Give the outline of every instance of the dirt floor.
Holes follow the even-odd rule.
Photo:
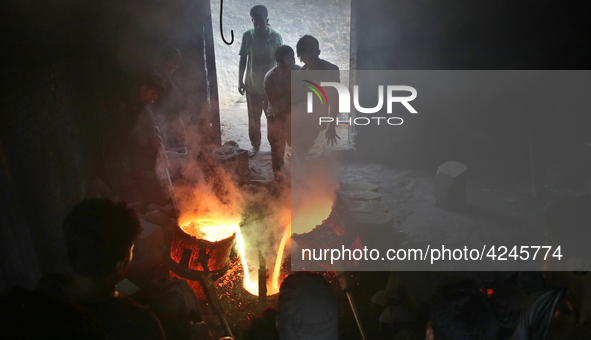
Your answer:
[[[248,150],[252,147],[248,135],[248,117],[245,97],[243,96],[240,100],[231,106],[220,109],[220,117],[222,133],[222,143],[229,141],[234,141],[238,143],[240,148]],[[251,179],[260,180],[272,180],[271,163],[270,146],[267,139],[267,123],[264,114],[261,118],[261,129],[262,141],[259,153],[250,159]]]
[[[220,117],[222,133],[222,143],[229,141],[234,141],[238,143],[240,148],[248,150],[252,147],[248,135],[248,121],[246,101],[244,96],[232,105],[220,108]],[[262,141],[259,152],[255,156],[250,158],[251,180],[272,180],[270,145],[267,139],[267,122],[264,116],[261,119],[261,129]],[[320,132],[315,144],[309,152],[310,157],[317,157],[336,150],[344,150],[350,148],[347,127],[339,126],[337,129],[337,133],[341,138],[338,145],[331,147],[326,145],[324,137],[324,132]],[[286,172],[290,172],[289,167],[290,162],[289,155],[290,154],[289,147],[286,147]]]

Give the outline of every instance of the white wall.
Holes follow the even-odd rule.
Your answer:
[[[264,0],[260,1],[244,0],[224,0],[223,17],[224,36],[227,41],[231,40],[230,30],[234,30],[234,42],[231,46],[224,43],[219,32],[220,26],[219,20],[220,0],[211,0],[217,72],[220,102],[220,109],[224,110],[242,98],[237,90],[238,84],[238,72],[239,52],[243,31],[252,28],[249,12],[254,5],[265,5],[269,12],[269,23],[271,27],[282,35],[284,44],[291,46],[294,50],[297,42],[302,35],[311,34],[319,40],[321,52],[320,57],[334,63],[342,70],[349,70],[350,34],[350,0]],[[301,65],[300,61],[296,58],[297,63]]]

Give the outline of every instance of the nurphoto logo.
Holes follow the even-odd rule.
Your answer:
[[[379,112],[384,107],[384,97],[386,97],[387,108],[386,113],[392,115],[392,108],[394,103],[400,103],[412,114],[418,113],[409,102],[413,101],[417,96],[417,91],[414,87],[403,85],[386,85],[384,92],[384,85],[379,85],[377,90],[378,94],[377,106],[368,108],[362,107],[359,102],[359,85],[353,85],[353,104],[356,112],[367,114],[373,114]],[[320,85],[307,80],[302,80],[310,85],[302,85],[313,92],[307,92],[307,113],[313,113],[314,93],[318,97],[321,105],[328,105],[329,101],[323,87],[329,86],[336,89],[338,97],[338,113],[351,113],[351,98],[349,90],[345,85],[335,82],[321,82]],[[349,125],[369,125],[373,119],[379,125],[382,120],[385,120],[388,125],[402,125],[403,119],[399,117],[359,117],[340,120],[339,118],[327,117],[319,117],[319,124],[333,122],[336,118],[337,124],[346,123]],[[400,92],[407,92],[411,95],[399,96]]]

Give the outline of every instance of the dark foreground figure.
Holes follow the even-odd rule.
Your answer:
[[[131,262],[134,243],[140,232],[140,225],[135,213],[132,209],[126,207],[125,203],[115,203],[106,199],[92,199],[80,203],[69,212],[63,224],[70,264],[75,273],[74,277],[57,274],[47,276],[39,282],[39,289],[83,305],[98,321],[109,339],[164,339],[163,331],[159,321],[151,312],[133,300],[118,293],[115,286],[123,277]]]

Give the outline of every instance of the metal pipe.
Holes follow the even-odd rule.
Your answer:
[[[202,275],[199,281],[208,301],[210,302],[210,307],[218,317],[218,319],[224,331],[228,336],[233,337],[233,334],[224,314],[224,310],[218,297],[215,293],[215,290],[213,286],[213,283],[210,278],[206,275]]]
[[[172,178],[168,169],[169,168],[166,168],[166,172],[168,180],[168,184],[171,197],[173,204],[174,207],[177,212],[180,211],[179,205],[177,200],[176,199],[174,188],[172,181]]]
[[[262,252],[259,251],[259,264],[258,277],[259,299],[259,304],[263,305],[267,303],[267,269],[264,258]]]
[[[357,308],[351,291],[350,290],[351,285],[348,281],[347,274],[345,271],[346,267],[345,264],[340,261],[336,261],[333,265],[333,269],[335,273],[339,280],[340,285],[343,290],[346,294],[357,324],[362,338],[363,340],[367,340],[368,338],[366,334],[360,318],[360,314]]]
[[[347,297],[352,310],[357,324],[361,334],[361,336],[363,340],[367,340],[368,339],[365,333],[365,331],[361,322],[360,317],[360,313],[359,313],[354,300],[352,293],[349,291],[347,291],[346,294]]]

